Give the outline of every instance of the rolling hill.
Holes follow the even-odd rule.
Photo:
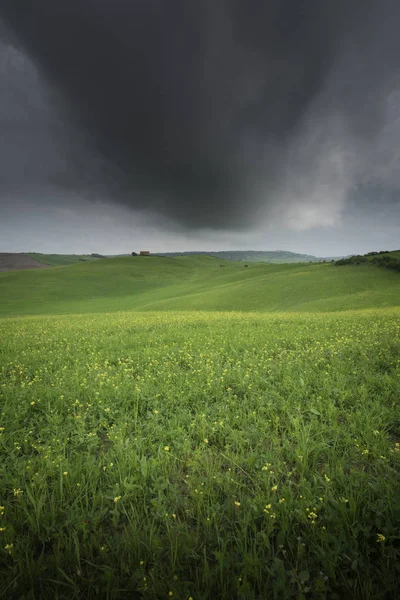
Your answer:
[[[372,252],[362,255],[353,255],[336,261],[336,266],[357,265],[368,263],[381,267],[390,269],[400,271],[400,250],[393,251]]]
[[[37,260],[29,255],[22,253],[0,253],[0,272],[7,271],[24,270],[41,268],[45,268],[49,265]]]
[[[400,279],[397,272],[379,268],[371,264],[351,265],[338,268],[332,264],[251,264],[247,267],[241,262],[228,261],[201,255],[193,255],[175,258],[157,257],[142,258],[138,257],[104,259],[56,268],[0,273],[0,316],[102,312],[134,310],[139,311],[157,310],[279,311],[319,312],[396,306],[400,305]]]
[[[231,250],[229,251],[217,251],[179,252],[157,253],[158,256],[175,257],[195,255],[204,255],[229,260],[251,262],[283,263],[316,262],[321,262],[330,260],[333,258],[320,258],[313,255],[304,254],[281,250],[271,251],[257,251],[249,250],[243,251]]]
[[[103,255],[94,253],[90,254],[47,254],[35,252],[28,253],[0,253],[0,271],[30,269],[48,267],[65,266],[85,262],[94,261],[103,258],[114,258],[131,257],[131,254],[109,255]],[[207,252],[203,251],[191,252],[181,252],[157,253],[152,255],[172,258],[188,256],[211,256],[218,258],[229,260],[249,262],[284,263],[315,262],[324,262],[334,260],[330,258],[320,258],[311,255],[295,253],[288,251],[223,251]]]
[[[99,256],[88,255],[64,254],[51,254],[33,253],[29,253],[25,255],[28,256],[35,260],[48,266],[62,266],[74,264],[81,262],[85,262],[97,260],[101,257]]]

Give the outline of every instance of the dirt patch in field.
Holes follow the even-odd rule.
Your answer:
[[[41,268],[47,268],[50,266],[39,262],[32,258],[24,254],[16,253],[0,253],[0,272],[16,270],[34,269]]]

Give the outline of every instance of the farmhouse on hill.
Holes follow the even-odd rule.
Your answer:
[[[148,250],[141,250],[140,252],[140,256],[148,256],[150,255],[150,251]]]

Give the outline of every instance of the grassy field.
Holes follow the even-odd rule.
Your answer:
[[[282,265],[252,264],[247,267],[240,263],[202,256],[174,258],[140,257],[106,259],[51,269],[0,273],[0,316],[106,312],[125,310],[146,311],[169,310],[274,311],[294,311],[317,312],[396,306],[400,306],[400,278],[398,273],[368,265],[335,267],[331,264],[288,264]]]
[[[192,259],[109,259],[46,270],[1,274],[0,370],[0,597],[13,599],[98,598],[177,599],[181,600],[298,598],[303,599],[396,598],[400,589],[400,341],[399,274],[370,266],[293,265],[240,267],[206,258]]]

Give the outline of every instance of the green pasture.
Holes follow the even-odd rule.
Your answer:
[[[58,268],[0,273],[0,316],[47,314],[107,312],[122,310],[148,311],[163,310],[203,310],[281,312],[286,311],[316,312],[396,306],[400,305],[400,278],[398,273],[370,265],[336,267],[332,264],[287,264],[281,265],[251,264],[247,267],[242,263],[208,257],[198,256],[174,258],[148,257],[133,257],[105,259]]]
[[[134,257],[102,260],[34,271],[0,273],[0,448],[0,597],[12,600],[95,599],[257,600],[282,599],[393,599],[399,596],[400,584],[400,276],[396,272],[368,265],[335,267],[330,264],[248,265],[204,257],[178,258]]]

